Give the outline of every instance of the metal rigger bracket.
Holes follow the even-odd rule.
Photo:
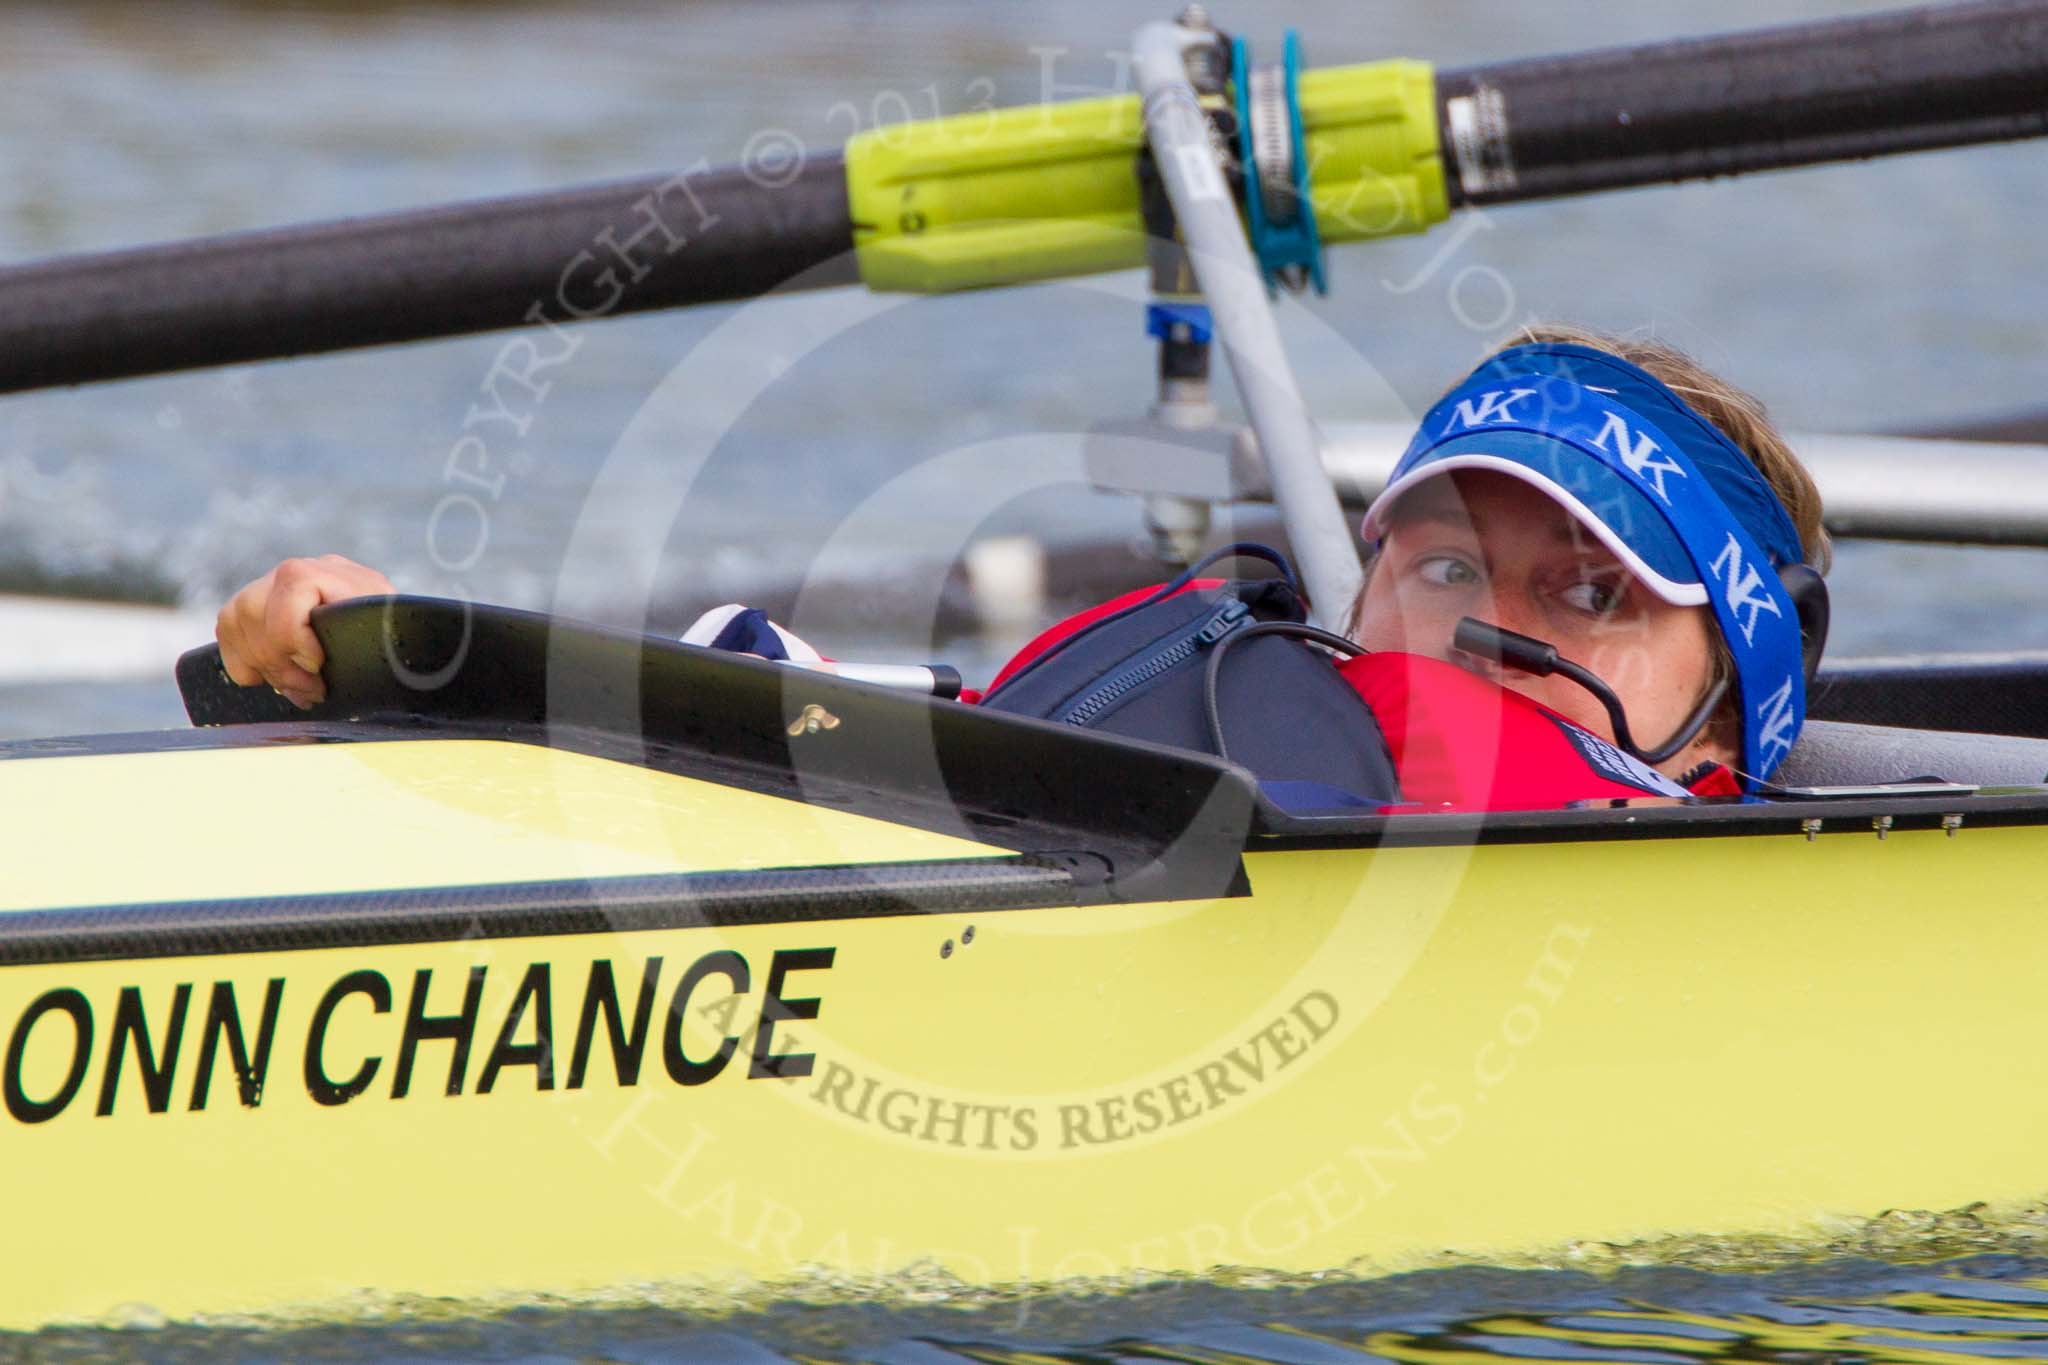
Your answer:
[[[1209,533],[1212,503],[1245,497],[1247,483],[1267,482],[1280,505],[1318,624],[1336,630],[1362,578],[1356,548],[1321,459],[1320,443],[1280,341],[1270,302],[1277,287],[1325,289],[1322,254],[1308,177],[1300,102],[1298,40],[1289,32],[1282,65],[1253,67],[1246,41],[1217,34],[1199,7],[1189,6],[1176,23],[1147,25],[1136,37],[1136,65],[1147,144],[1137,160],[1152,294],[1145,327],[1159,344],[1159,397],[1146,417],[1098,424],[1085,446],[1089,476],[1098,486],[1142,495],[1154,554],[1181,565],[1197,558]],[[1250,417],[1255,444],[1237,427],[1220,423],[1209,389],[1210,346],[1219,336]],[[1247,453],[1264,463],[1263,479],[1243,468]]]

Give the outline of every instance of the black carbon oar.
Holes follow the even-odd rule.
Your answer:
[[[646,178],[531,195],[48,260],[0,271],[0,393],[574,320],[579,311],[595,316],[758,296],[810,270],[814,287],[857,282],[842,163],[836,155],[812,159],[795,182],[767,190],[737,167]],[[627,261],[614,258],[602,238],[608,233]],[[667,253],[667,231],[685,244]]]
[[[814,157],[787,177],[729,168],[54,260],[0,269],[0,393],[759,296],[777,287],[821,287],[858,281],[844,161],[836,154]],[[1447,71],[1436,82],[1445,179],[1452,205],[1498,203],[2048,133],[2048,0],[1983,0],[1846,20]]]
[[[1438,83],[1445,167],[1453,204],[1500,203],[2038,136],[2048,133],[2048,5],[2038,0],[1986,0],[1980,3],[1936,5],[1844,21],[1828,21],[1441,72]]]

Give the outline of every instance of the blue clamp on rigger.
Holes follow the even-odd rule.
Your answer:
[[[1292,210],[1286,221],[1275,222],[1266,205],[1254,144],[1249,45],[1243,38],[1232,39],[1232,78],[1236,108],[1238,149],[1243,167],[1249,240],[1270,290],[1276,290],[1284,270],[1302,268],[1319,295],[1327,292],[1322,250],[1311,198],[1303,125],[1298,94],[1300,55],[1298,34],[1290,28],[1285,35],[1282,75],[1284,114],[1291,157],[1290,175]]]
[[[1202,343],[1211,342],[1214,332],[1212,314],[1207,304],[1189,303],[1151,303],[1146,310],[1146,334],[1158,339]]]

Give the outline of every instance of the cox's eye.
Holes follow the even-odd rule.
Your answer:
[[[1430,585],[1441,587],[1462,587],[1477,584],[1480,580],[1479,570],[1460,556],[1439,554],[1423,557],[1415,563],[1414,570],[1417,576]]]
[[[1611,614],[1621,606],[1626,594],[1626,583],[1610,579],[1588,579],[1569,585],[1560,595],[1562,601],[1570,608],[1588,615],[1604,617]]]

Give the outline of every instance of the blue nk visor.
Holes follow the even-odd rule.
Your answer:
[[[1675,605],[1710,605],[1734,659],[1744,724],[1742,768],[1755,779],[1768,777],[1796,741],[1806,714],[1800,617],[1778,571],[1804,560],[1798,534],[1780,500],[1751,459],[1653,375],[1606,352],[1574,344],[1540,343],[1511,348],[1491,358],[1429,411],[1383,492],[1367,512],[1363,533],[1376,542],[1398,497],[1425,479],[1462,469],[1500,472],[1534,485],[1562,505],[1651,592]]]

